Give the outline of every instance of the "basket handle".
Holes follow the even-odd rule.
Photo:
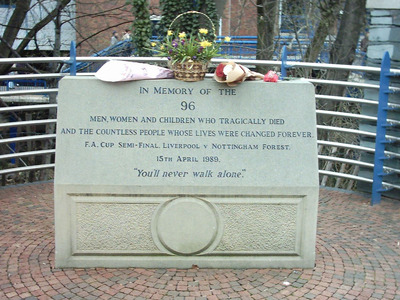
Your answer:
[[[182,13],[175,17],[175,18],[171,23],[169,26],[169,29],[170,31],[174,23],[175,22],[181,17],[188,14],[199,14],[205,17],[210,23],[211,24],[214,36],[215,36],[215,28],[214,24],[208,15],[205,14],[201,12],[195,11],[189,11]]]

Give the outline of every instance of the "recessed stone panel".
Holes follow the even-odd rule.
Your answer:
[[[235,254],[246,253],[280,254],[285,253],[295,255],[299,255],[298,239],[300,236],[298,230],[301,226],[299,215],[299,203],[293,203],[256,203],[252,202],[236,204],[236,203],[218,205],[224,224],[224,234],[222,239],[215,251],[235,253]]]

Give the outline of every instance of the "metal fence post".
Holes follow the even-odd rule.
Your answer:
[[[64,62],[70,65],[70,75],[72,76],[76,76],[77,71],[76,62],[76,46],[74,41],[71,41],[70,48],[70,59]]]
[[[375,145],[374,167],[373,178],[371,205],[379,204],[381,200],[381,193],[389,190],[383,188],[383,178],[386,174],[384,172],[384,162],[387,158],[385,155],[385,146],[388,142],[385,137],[386,136],[387,118],[390,78],[390,57],[388,52],[385,52],[382,61],[381,66],[380,79],[379,100],[377,116],[376,136]]]
[[[287,63],[287,50],[286,46],[283,46],[282,50],[281,61],[281,74],[280,78],[281,80],[287,77],[287,69],[291,67]]]

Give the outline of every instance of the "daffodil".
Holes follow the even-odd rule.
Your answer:
[[[203,41],[200,43],[200,47],[201,46],[205,48],[213,45],[212,44],[212,43],[208,41]]]
[[[180,32],[182,33],[179,33],[178,37],[180,38],[184,38],[186,35],[186,33],[184,32]]]
[[[173,35],[173,31],[172,30],[168,30],[167,33],[168,36],[172,36]]]
[[[151,45],[153,47],[154,47],[158,44],[156,42],[152,42]]]
[[[230,42],[231,40],[231,38],[227,36],[227,37],[224,38],[225,43],[226,42]]]
[[[200,28],[199,31],[199,33],[207,35],[205,34],[208,34],[208,30],[204,28]]]

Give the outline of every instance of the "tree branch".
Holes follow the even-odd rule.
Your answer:
[[[17,47],[16,52],[21,53],[29,43],[31,40],[37,33],[40,30],[49,23],[55,18],[57,14],[59,9],[62,9],[69,4],[71,0],[62,0],[59,7],[57,7],[49,13],[46,17],[36,24],[35,25],[28,33],[21,42],[19,46]]]

